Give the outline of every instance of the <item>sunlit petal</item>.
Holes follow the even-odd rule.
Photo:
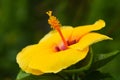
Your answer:
[[[103,20],[99,20],[97,21],[93,24],[91,25],[87,25],[75,27],[72,34],[70,39],[71,41],[75,39],[77,40],[81,39],[79,38],[92,31],[103,29],[101,28],[105,27],[105,22]]]
[[[82,50],[82,51],[74,49],[69,49],[55,53],[44,51],[45,52],[41,55],[38,53],[35,54],[33,59],[32,60],[30,64],[30,67],[34,69],[39,70],[45,73],[56,73],[68,67],[69,66],[70,66],[76,63],[85,58],[89,50],[87,47],[86,49]]]

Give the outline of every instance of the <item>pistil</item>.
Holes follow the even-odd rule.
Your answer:
[[[52,16],[52,11],[49,11],[45,13],[48,14],[49,17],[48,22],[51,26],[53,29],[57,30],[60,35],[61,38],[64,44],[66,50],[68,47],[68,46],[67,42],[64,37],[61,31],[60,27],[61,25],[58,19],[54,16]]]

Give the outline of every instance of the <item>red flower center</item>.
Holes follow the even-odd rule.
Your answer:
[[[62,42],[61,44],[60,44],[57,46],[55,46],[55,51],[57,52],[61,51],[66,50],[66,48]],[[75,40],[71,41],[66,41],[68,46],[72,45],[73,44],[74,44],[78,42]]]

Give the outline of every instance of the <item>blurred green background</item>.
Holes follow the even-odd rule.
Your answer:
[[[111,52],[109,51],[119,50],[120,48],[120,0],[0,0],[0,80],[13,80],[15,79],[18,72],[19,72],[19,68],[16,62],[16,56],[19,51],[24,47],[28,45],[37,43],[43,36],[51,30],[47,22],[48,17],[45,13],[46,11],[51,10],[53,11],[54,15],[56,15],[62,24],[65,25],[77,26],[82,25],[95,23],[94,22],[99,19],[102,19],[106,21],[106,27],[99,32],[106,34],[114,39],[113,41],[104,41],[93,45],[93,49],[94,53]],[[111,73],[115,80],[120,80],[120,59],[120,55],[119,55],[112,61],[102,68],[101,71]]]

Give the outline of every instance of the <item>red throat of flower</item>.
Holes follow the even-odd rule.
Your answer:
[[[58,31],[63,42],[66,50],[68,47],[67,41],[65,39],[60,29],[61,24],[59,23],[58,19],[54,16],[52,16],[52,11],[49,11],[45,13],[48,14],[49,17],[48,22],[51,26],[52,28],[57,30]]]

